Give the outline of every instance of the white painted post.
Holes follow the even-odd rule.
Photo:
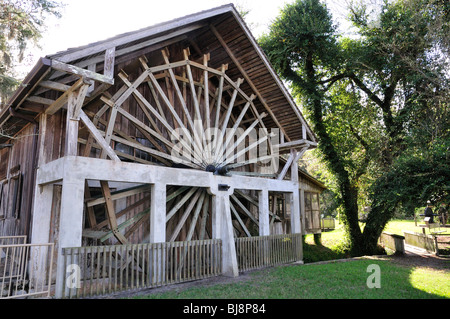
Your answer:
[[[66,275],[66,271],[64,263],[64,258],[62,254],[62,249],[70,247],[81,247],[82,241],[83,218],[84,200],[84,192],[85,182],[83,179],[79,180],[72,180],[70,177],[63,180],[61,202],[60,219],[58,248],[57,271],[56,291],[55,296],[62,299],[64,286],[63,285],[64,279]]]
[[[166,185],[162,183],[157,183],[152,186],[151,193],[151,200],[150,223],[150,243],[166,242]]]
[[[230,191],[216,191],[212,198],[213,238],[222,240],[222,271],[223,275],[231,277],[238,277],[238,269],[234,236],[231,217],[230,202]]]
[[[269,199],[268,190],[262,190],[258,192],[259,210],[259,236],[266,236],[270,235],[270,230],[269,209]]]
[[[162,243],[166,241],[166,184],[162,183],[156,183],[151,187],[150,212],[150,238],[149,236],[150,243]],[[152,260],[149,264],[149,274],[156,277],[152,278],[152,282],[163,282],[163,278],[165,278],[165,268],[166,260],[161,260],[166,257],[161,248],[153,251]]]
[[[32,225],[31,244],[42,244],[49,243],[50,237],[51,214],[53,193],[53,184],[42,186],[37,185],[35,186],[32,218]],[[47,260],[48,258],[47,249],[31,248],[31,273],[34,277],[30,279],[30,283],[44,283],[48,277],[48,269],[46,269]]]

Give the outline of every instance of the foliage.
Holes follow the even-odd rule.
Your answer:
[[[390,170],[382,176],[371,186],[372,196],[377,198],[376,205],[385,205],[393,210],[401,210],[413,213],[416,206],[425,206],[427,200],[431,200],[435,206],[442,202],[447,203],[450,201],[450,140],[447,139],[441,143],[435,143],[428,149],[410,149],[401,155],[393,164]]]
[[[44,30],[45,22],[46,17],[53,15],[54,16],[60,17],[60,9],[62,5],[56,1],[50,0],[2,0],[0,3],[0,95],[2,100],[13,91],[19,83],[14,72],[15,65],[23,60],[25,51],[28,47],[30,43],[37,44]]]
[[[448,33],[436,31],[436,25],[448,31],[450,24],[448,3],[436,0],[408,0],[384,1],[375,15],[370,13],[364,3],[354,4],[349,8],[349,17],[358,31],[358,38],[345,38],[339,34],[325,5],[316,0],[297,0],[292,4],[288,4],[270,28],[270,32],[260,39],[261,46],[280,75],[291,87],[293,93],[303,105],[305,113],[319,139],[318,155],[320,160],[326,167],[327,184],[336,195],[343,214],[343,220],[356,255],[374,252],[379,234],[397,209],[408,209],[419,201],[428,198],[445,198],[448,194],[448,161],[443,163],[448,153],[448,145],[442,142],[449,140],[448,99],[449,95],[448,62]],[[358,223],[359,216],[366,206],[371,206],[363,232]]]

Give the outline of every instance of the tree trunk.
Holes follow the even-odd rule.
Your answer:
[[[352,254],[358,256],[362,254],[362,235],[358,220],[358,211],[357,198],[358,192],[357,188],[353,187],[350,180],[349,175],[344,166],[342,160],[339,156],[327,131],[323,121],[323,114],[322,109],[323,97],[321,92],[317,90],[312,54],[307,55],[306,68],[306,72],[308,81],[306,91],[309,98],[309,108],[312,110],[314,130],[319,138],[319,147],[324,155],[327,162],[334,175],[337,176],[341,198],[344,209],[344,224],[350,237]]]

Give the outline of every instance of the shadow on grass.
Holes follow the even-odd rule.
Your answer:
[[[320,261],[337,260],[335,259],[350,258],[350,253],[346,252],[344,248],[338,249],[332,249],[328,247],[321,244],[320,239],[314,237],[314,244],[310,244],[303,240],[303,257],[304,263],[311,263]]]

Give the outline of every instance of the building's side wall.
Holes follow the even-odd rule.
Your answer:
[[[0,150],[0,158],[1,162],[0,175],[0,236],[5,236],[30,235],[31,213],[32,209],[38,142],[38,124],[29,124],[13,138],[8,143],[14,146]]]

